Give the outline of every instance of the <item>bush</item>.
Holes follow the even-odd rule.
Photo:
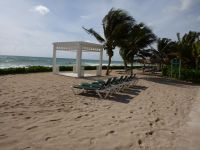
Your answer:
[[[200,70],[191,69],[187,69],[183,68],[181,70],[181,74],[180,78],[181,80],[190,81],[196,83],[200,83]],[[171,70],[170,66],[167,66],[163,68],[162,71],[162,75],[165,76],[171,77]],[[173,68],[172,73],[172,77],[178,79],[179,77],[179,71],[178,66],[177,68]]]
[[[38,66],[31,66],[27,68],[25,68],[26,72],[26,73],[30,73],[43,72],[51,72],[52,71],[52,67]]]
[[[73,69],[73,67],[71,66],[60,66],[59,69],[61,71],[72,71]]]
[[[23,74],[28,73],[43,72],[48,72],[52,71],[52,67],[38,66],[28,66],[30,67],[26,67],[10,68],[0,69],[0,75],[13,74]]]
[[[168,67],[167,66],[163,68],[162,71],[162,75],[164,76],[168,76]]]
[[[45,72],[52,72],[52,67],[38,66],[30,66],[28,67],[24,67],[12,68],[8,68],[0,69],[0,75],[13,74],[23,74],[30,73]],[[73,69],[73,67],[71,66],[60,66],[59,69],[61,71],[72,71]],[[96,70],[96,66],[85,66],[84,69],[87,70]],[[114,69],[124,69],[124,66],[112,66],[109,68]],[[107,69],[107,66],[102,66],[102,69]]]

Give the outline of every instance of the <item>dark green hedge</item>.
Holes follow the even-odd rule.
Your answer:
[[[0,69],[0,75],[13,74],[23,74],[28,73],[43,72],[50,72],[52,71],[52,67],[38,66],[28,66],[30,67],[26,67],[10,68]]]
[[[52,71],[52,67],[38,66],[28,66],[30,67],[26,67],[10,68],[0,69],[0,75],[13,74],[23,74],[30,73],[45,72],[50,72]],[[73,67],[71,66],[60,66],[60,71],[72,71],[73,69]],[[84,69],[87,70],[96,70],[96,66],[85,66]],[[111,66],[111,69],[124,69],[124,66]],[[102,69],[106,69],[108,67],[106,66],[102,66]],[[139,67],[135,67],[133,68],[137,68]]]
[[[200,70],[190,69],[183,69],[182,67],[181,71],[181,75],[180,79],[182,80],[189,81],[196,83],[200,83]],[[171,70],[170,66],[167,66],[163,68],[162,73],[163,76],[167,76],[170,77],[171,75]],[[173,68],[172,71],[172,77],[177,79],[179,78],[178,75],[179,77],[179,72],[178,68]]]

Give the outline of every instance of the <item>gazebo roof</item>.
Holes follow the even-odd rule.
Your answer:
[[[99,52],[103,49],[103,45],[99,44],[92,43],[80,41],[73,41],[71,42],[54,42],[53,44],[56,50],[70,51],[79,50],[86,51]]]

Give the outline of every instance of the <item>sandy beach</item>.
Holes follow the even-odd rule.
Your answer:
[[[112,96],[106,99],[101,99],[96,95],[74,95],[71,90],[70,86],[84,82],[91,82],[98,77],[83,78],[81,79],[56,75],[51,73],[36,73],[34,74],[28,74],[0,76],[0,149],[3,150],[93,150],[179,150],[200,149],[197,144],[199,143],[198,139],[200,132],[196,132],[198,129],[199,121],[195,122],[195,130],[187,134],[187,131],[192,131],[191,126],[188,126],[188,122],[192,121],[200,112],[195,106],[199,106],[200,102],[200,86],[159,77],[151,76],[137,75],[138,81],[135,86],[121,93]],[[194,137],[195,141],[194,140],[188,149],[188,141]],[[121,76],[116,72],[112,71],[112,76]],[[101,77],[101,79],[105,79],[109,77]]]

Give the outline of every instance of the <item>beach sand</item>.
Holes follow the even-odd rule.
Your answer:
[[[0,76],[0,149],[4,150],[94,150],[173,150],[192,149],[199,150],[197,143],[193,143],[191,147],[186,147],[188,140],[192,137],[198,141],[199,136],[193,136],[199,128],[195,128],[194,133],[188,133],[192,130],[187,122],[191,122],[196,115],[193,110],[197,110],[196,106],[200,103],[200,86],[197,86],[185,83],[152,76],[137,75],[138,80],[137,85],[122,93],[116,94],[104,100],[93,94],[85,95],[74,95],[71,90],[70,86],[84,82],[90,82],[98,78],[93,77],[81,79],[56,75],[49,73],[37,73],[33,74],[11,75]],[[112,76],[120,76],[117,72],[112,71]],[[198,120],[196,125],[199,125]]]

